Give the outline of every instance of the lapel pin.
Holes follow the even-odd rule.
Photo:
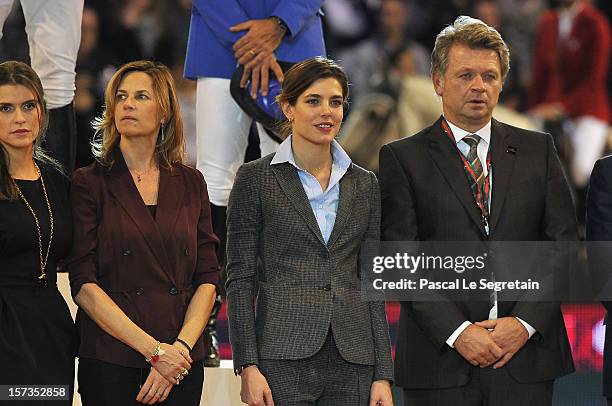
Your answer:
[[[517,150],[514,146],[508,146],[506,152],[506,153],[515,154],[516,154]]]

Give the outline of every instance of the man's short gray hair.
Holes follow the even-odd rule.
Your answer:
[[[508,47],[497,30],[480,20],[467,16],[459,16],[452,24],[444,28],[437,36],[432,54],[431,73],[436,74],[444,75],[449,63],[448,57],[450,49],[454,44],[462,44],[473,49],[488,49],[496,51],[499,58],[501,70],[502,80],[504,80],[510,68],[510,59]]]

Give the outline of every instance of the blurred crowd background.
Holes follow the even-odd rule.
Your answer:
[[[323,4],[324,33],[328,56],[344,66],[351,82],[350,106],[341,135],[341,141],[355,162],[376,171],[379,146],[388,141],[410,135],[431,124],[441,114],[441,104],[434,92],[429,78],[430,56],[436,34],[459,15],[464,14],[478,18],[499,30],[511,50],[511,70],[504,86],[499,106],[493,115],[500,120],[523,127],[544,130],[552,133],[574,189],[579,219],[584,217],[583,203],[588,179],[571,173],[572,145],[567,124],[573,117],[534,107],[533,98],[539,91],[534,79],[535,51],[541,18],[566,0],[326,0]],[[166,64],[173,72],[184,118],[188,160],[195,164],[195,121],[196,83],[182,78],[189,28],[191,0],[86,0],[82,21],[82,37],[77,63],[75,105],[78,133],[77,168],[92,162],[89,144],[94,134],[90,122],[101,113],[105,86],[117,67],[131,60],[152,59]],[[601,367],[601,346],[604,340],[601,325],[603,311],[599,305],[568,306],[564,310],[578,370],[598,371]],[[29,61],[27,40],[24,29],[25,23],[18,1],[4,25],[4,36],[0,42],[0,61],[11,60]],[[593,41],[593,73],[603,65],[606,70],[602,83],[612,95],[612,77],[609,70],[612,0],[576,0],[596,8],[603,18],[598,24],[607,27],[608,38]],[[598,380],[591,376],[583,380],[574,377],[560,397],[569,399],[571,393],[586,391],[599,400]],[[222,359],[232,356],[227,338],[225,308],[221,309],[218,325]],[[397,303],[389,303],[388,311],[393,336],[398,313]],[[611,133],[605,146],[597,152],[600,156],[611,150]]]
[[[344,133],[351,133],[356,123],[365,134],[363,123],[367,121],[369,132],[386,132],[389,139],[410,135],[432,122],[439,115],[440,107],[429,83],[430,54],[436,34],[459,14],[467,14],[481,19],[499,30],[511,49],[511,70],[503,89],[501,105],[509,110],[501,114],[529,113],[529,92],[532,85],[533,56],[539,18],[548,10],[557,7],[561,0],[327,0],[323,4],[324,34],[329,57],[340,61],[347,71],[351,82],[351,110]],[[189,159],[195,161],[195,83],[181,78],[188,36],[191,0],[86,0],[82,23],[82,40],[78,56],[75,103],[77,115],[79,142],[78,167],[91,162],[89,143],[92,133],[90,122],[101,110],[104,87],[116,68],[126,62],[138,59],[152,59],[165,63],[173,70],[180,95],[186,126]],[[19,3],[15,1],[13,10],[4,27],[4,37],[0,43],[0,61],[14,59],[28,62],[28,47],[24,29],[25,24]],[[508,120],[531,127],[541,125],[536,114],[513,116]],[[612,5],[610,0],[588,1],[610,21]],[[376,163],[360,162],[376,170]]]

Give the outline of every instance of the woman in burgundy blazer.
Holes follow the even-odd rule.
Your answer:
[[[172,78],[167,68],[159,63],[140,61],[126,64],[113,76],[106,89],[104,114],[95,124],[102,141],[94,145],[95,163],[76,172],[73,179],[72,196],[74,223],[74,244],[69,266],[72,294],[80,308],[77,317],[81,338],[79,354],[79,391],[85,405],[108,405],[165,402],[174,405],[199,405],[203,381],[203,369],[201,361],[205,357],[202,334],[215,298],[215,286],[218,280],[218,267],[215,251],[218,242],[211,230],[210,213],[206,186],[201,173],[182,164],[184,153],[183,127]]]

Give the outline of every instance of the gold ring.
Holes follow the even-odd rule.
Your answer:
[[[253,56],[257,55],[256,54],[253,50],[252,48],[250,51],[249,49],[249,53]]]
[[[185,368],[184,367],[181,373],[184,377],[185,376],[190,372]]]

